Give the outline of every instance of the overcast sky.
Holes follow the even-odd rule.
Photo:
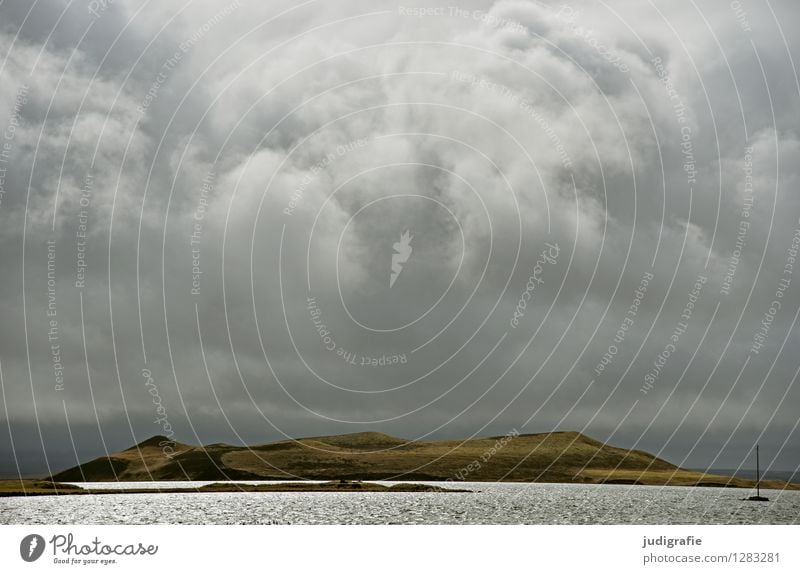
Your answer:
[[[53,472],[161,433],[189,443],[255,444],[292,437],[376,430],[414,440],[575,429],[618,446],[648,450],[684,466],[736,468],[759,441],[766,467],[791,470],[800,465],[798,319],[800,304],[800,112],[798,4],[789,0],[720,2],[614,0],[555,4],[516,0],[400,4],[375,0],[245,1],[4,0],[0,10],[0,474]]]

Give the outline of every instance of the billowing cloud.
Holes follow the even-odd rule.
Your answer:
[[[554,5],[516,0],[445,6],[360,1],[287,3],[119,2],[50,3],[29,13],[13,3],[0,5],[0,127],[3,131],[0,198],[0,365],[3,377],[2,471],[41,472],[163,432],[188,442],[261,442],[291,436],[377,430],[413,439],[569,429],[655,452],[687,466],[737,467],[757,440],[772,446],[772,467],[794,469],[797,457],[796,317],[795,258],[800,235],[798,110],[797,43],[783,26],[798,15],[789,1],[750,11],[674,2]]]

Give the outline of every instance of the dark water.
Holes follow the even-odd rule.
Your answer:
[[[740,489],[661,487],[601,485],[459,483],[460,487],[472,489],[472,493],[274,493],[152,494],[122,495],[0,498],[0,524],[412,524],[800,524],[800,491],[761,491],[772,499],[767,504],[741,501],[750,492]],[[172,487],[202,483],[167,483]],[[105,487],[120,487],[114,482]]]

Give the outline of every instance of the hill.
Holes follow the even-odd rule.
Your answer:
[[[51,480],[68,482],[101,481],[194,480],[212,481],[227,480],[425,480],[545,482],[754,487],[753,480],[706,474],[681,468],[643,451],[614,447],[577,432],[559,432],[500,436],[465,440],[419,441],[412,442],[380,433],[365,432],[345,435],[310,437],[247,447],[218,444],[199,446],[169,442],[170,449],[161,448],[169,440],[162,436],[156,436],[118,453],[96,459],[53,475]],[[762,488],[787,488],[783,481],[762,481]],[[793,490],[800,485],[789,485]]]

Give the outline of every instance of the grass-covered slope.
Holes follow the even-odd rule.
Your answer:
[[[379,433],[365,432],[345,435],[312,437],[246,447],[218,444],[199,446],[170,442],[168,450],[162,447],[167,443],[166,437],[155,437],[121,452],[94,460],[56,474],[51,479],[59,481],[227,480],[311,479],[316,480],[423,480],[559,482],[753,487],[753,481],[712,475],[681,469],[666,461],[642,451],[613,447],[576,432],[559,432],[461,440],[413,442]],[[763,488],[783,488],[786,484],[778,481],[762,481]]]

